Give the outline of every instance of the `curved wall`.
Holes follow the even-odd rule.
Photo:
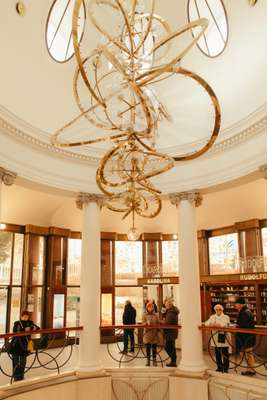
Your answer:
[[[76,208],[75,201],[75,193],[72,197],[68,197],[60,193],[54,194],[44,188],[25,187],[25,183],[16,184],[9,187],[3,185],[2,218],[4,222],[19,224],[31,224],[45,226],[56,226],[81,231],[82,212]],[[197,210],[197,225],[198,229],[211,229],[231,225],[236,222],[247,220],[253,218],[267,218],[267,208],[266,204],[267,192],[267,181],[260,177],[254,181],[226,189],[204,194],[202,204]],[[177,232],[177,215],[175,207],[167,200],[164,200],[162,211],[159,216],[153,219],[137,218],[137,225],[140,232],[152,232],[173,233]],[[103,207],[101,214],[101,230],[115,232],[124,233],[128,231],[131,222],[129,218],[123,221],[122,214],[112,212]]]

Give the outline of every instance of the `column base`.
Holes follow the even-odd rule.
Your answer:
[[[200,361],[199,363],[195,362],[184,362],[182,359],[177,370],[178,371],[181,373],[189,374],[193,373],[194,374],[203,374],[208,368],[204,362],[205,361]]]
[[[84,364],[78,365],[75,369],[75,374],[80,377],[87,377],[102,376],[106,376],[108,375],[105,370],[102,364],[100,363],[93,363],[91,364]]]

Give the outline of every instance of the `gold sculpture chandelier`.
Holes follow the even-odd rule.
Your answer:
[[[87,5],[87,14],[95,28],[101,35],[100,44],[89,54],[82,54],[81,45],[78,40],[79,13],[83,0],[76,0],[72,20],[72,36],[77,67],[74,77],[74,96],[80,111],[79,115],[54,133],[51,140],[55,146],[65,147],[80,146],[103,142],[110,142],[110,148],[101,159],[96,174],[97,185],[107,198],[106,205],[110,210],[124,213],[123,219],[132,214],[132,227],[127,235],[130,240],[136,240],[139,236],[135,224],[135,215],[151,218],[159,214],[161,207],[160,190],[152,183],[151,179],[171,169],[176,162],[195,159],[207,151],[213,144],[219,133],[221,116],[219,104],[215,93],[205,80],[195,73],[182,68],[180,64],[181,60],[196,43],[204,32],[208,25],[208,19],[198,19],[172,32],[168,23],[154,12],[156,0],[115,0],[90,0]],[[158,98],[155,85],[175,74],[194,80],[209,95],[214,112],[214,120],[211,134],[204,146],[190,154],[171,156],[158,152],[155,145],[160,122],[164,120],[171,120],[171,116],[164,105]],[[86,118],[98,134],[93,139],[91,132],[84,140],[63,140],[62,136],[69,128],[74,126],[80,118]],[[194,30],[194,34],[189,43],[175,55],[170,50],[172,43],[185,33]],[[105,15],[109,15],[109,26],[105,25]]]

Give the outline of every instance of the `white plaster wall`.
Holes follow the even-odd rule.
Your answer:
[[[10,187],[3,186],[3,195],[2,207],[3,221],[11,223],[22,224],[31,224],[47,226],[55,226],[77,230],[81,230],[81,211],[76,208],[75,201],[75,194],[67,197],[61,193],[54,194],[46,188],[25,187],[20,184],[17,184]],[[267,218],[267,206],[266,202],[267,194],[267,181],[262,178],[254,181],[231,188],[211,193],[204,194],[202,205],[197,208],[197,225],[198,229],[210,229],[234,224],[236,222],[254,218]],[[164,200],[162,210],[158,217],[153,219],[137,218],[136,224],[140,232],[152,232],[177,233],[177,214],[176,209],[168,200]],[[104,207],[101,212],[101,231],[107,231],[125,233],[129,228],[132,221],[128,218],[122,221],[122,214],[112,212]]]

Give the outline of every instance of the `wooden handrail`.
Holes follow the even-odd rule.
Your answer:
[[[258,328],[256,327],[252,329],[247,329],[235,327],[227,327],[209,326],[208,326],[203,325],[199,326],[199,329],[203,331],[220,331],[234,333],[245,333],[258,335],[267,336],[267,327],[265,328]]]
[[[8,338],[16,336],[17,337],[25,336],[29,336],[35,334],[40,334],[59,333],[71,331],[79,331],[83,330],[83,327],[79,326],[80,327],[65,327],[57,329],[50,329],[52,328],[44,329],[37,329],[25,332],[19,332],[3,334],[0,334],[0,339],[8,339]]]
[[[105,330],[124,329],[142,329],[146,328],[148,329],[152,328],[157,329],[179,329],[182,327],[179,325],[171,325],[159,324],[155,325],[139,324],[132,324],[126,325],[102,325],[98,328],[101,330]]]

